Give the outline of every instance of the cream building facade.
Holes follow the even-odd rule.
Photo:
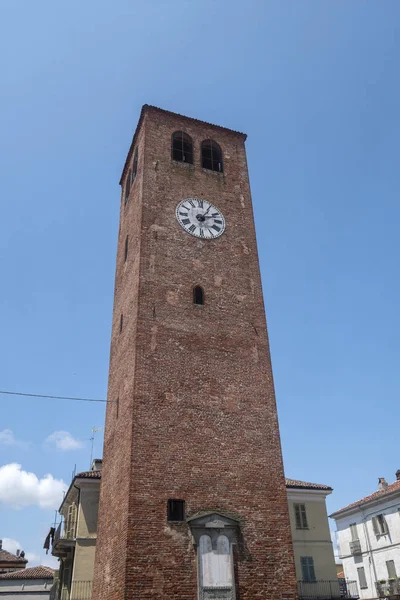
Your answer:
[[[90,471],[78,473],[73,479],[61,505],[59,511],[62,517],[62,521],[55,532],[52,544],[52,554],[60,559],[59,577],[54,598],[62,600],[89,600],[91,597],[97,533],[97,526],[102,460],[94,460]]]
[[[337,577],[333,547],[331,539],[326,504],[326,497],[334,491],[329,486],[286,479],[286,486],[288,499],[291,528],[294,549],[296,572],[297,579],[304,581],[335,581]]]

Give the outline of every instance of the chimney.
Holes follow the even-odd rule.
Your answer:
[[[102,459],[95,459],[92,461],[91,470],[92,471],[101,471],[102,469]]]
[[[396,480],[400,480],[400,470],[399,468],[396,472]]]
[[[16,556],[19,557],[20,553],[20,549],[17,549],[16,552]]]
[[[378,481],[378,487],[379,491],[384,491],[388,487],[388,483],[386,482],[385,478],[379,478]]]
[[[0,538],[0,550],[2,550],[2,541]]]

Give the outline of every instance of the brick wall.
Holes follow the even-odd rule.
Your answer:
[[[241,521],[242,543],[235,553],[237,598],[275,600],[297,593],[277,417],[243,135],[149,107],[143,111],[134,145],[139,147],[139,168],[126,207],[122,198],[110,363],[109,400],[119,399],[119,409],[113,402],[107,408],[104,456],[95,574],[94,599],[197,599],[196,554],[187,525],[168,525],[166,518],[167,498],[184,498],[188,516],[203,510],[217,510],[234,515]],[[216,240],[199,240],[186,234],[174,218],[177,202],[194,195],[209,200],[221,210],[226,220],[226,233]],[[195,165],[171,162],[171,134],[176,130],[183,130],[194,138]],[[224,175],[200,168],[200,142],[211,137],[221,145],[224,158]],[[205,306],[193,305],[192,290],[197,283],[205,289]],[[124,262],[125,235],[129,235],[128,261]],[[121,312],[123,316],[123,331],[119,333]]]

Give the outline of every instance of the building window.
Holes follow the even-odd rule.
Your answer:
[[[389,560],[385,562],[387,567],[388,577],[390,579],[396,579],[397,577],[396,569],[395,565],[394,560]]]
[[[127,260],[128,254],[128,240],[129,236],[127,235],[125,240],[124,257],[124,262],[128,261]]]
[[[388,534],[388,528],[386,520],[383,514],[380,514],[375,517],[372,517],[372,524],[374,532],[376,536],[384,535]]]
[[[176,161],[190,163],[188,164],[193,164],[193,145],[192,138],[187,134],[181,131],[176,131],[172,136],[172,159]]]
[[[358,567],[357,570],[360,587],[362,589],[367,589],[368,587],[366,578],[365,571],[364,567]]]
[[[212,140],[206,140],[202,142],[201,151],[202,167],[214,171],[223,172],[222,152],[220,147],[217,143]]]
[[[302,580],[305,582],[315,582],[316,580],[315,574],[313,557],[305,556],[307,557],[301,557]]]
[[[358,541],[359,539],[357,528],[357,524],[353,523],[355,524],[350,524],[350,529],[351,533],[352,541]]]
[[[167,506],[167,520],[170,522],[180,522],[184,521],[185,504],[184,500],[173,499],[169,499]]]
[[[195,286],[193,289],[193,298],[194,304],[200,305],[204,305],[204,292],[202,287],[200,286]]]
[[[294,504],[295,515],[296,529],[308,529],[308,525],[305,504]]]
[[[136,148],[134,155],[132,170],[131,178],[131,182],[132,184],[137,174],[138,160],[138,149]]]
[[[120,323],[119,330],[121,334],[123,327],[123,314],[121,314],[120,319]]]
[[[126,178],[125,189],[125,205],[128,201],[130,192],[131,180],[131,170],[129,170]]]

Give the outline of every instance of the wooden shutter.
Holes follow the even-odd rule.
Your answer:
[[[359,567],[361,568],[357,568],[357,571],[359,580],[360,588],[363,589],[367,588],[368,587],[365,574],[365,570],[364,567]]]
[[[378,536],[380,533],[378,524],[377,519],[376,517],[372,517],[372,524],[373,530],[376,536]]]
[[[305,504],[301,504],[300,507],[301,511],[301,515],[302,527],[307,529],[308,527],[307,519],[306,510]]]
[[[314,565],[313,557],[305,556],[306,557],[301,557],[301,561],[302,577],[303,581],[307,582],[311,582],[316,581]]]
[[[295,512],[295,516],[296,528],[300,529],[302,528],[301,519],[300,506],[299,504],[295,504],[294,507]]]
[[[391,579],[397,578],[397,575],[394,560],[388,560],[390,561],[386,561],[386,563],[388,574],[388,578]]]
[[[355,524],[350,524],[350,528],[351,532],[352,541],[359,541],[359,538],[357,528],[357,524],[353,523]]]

